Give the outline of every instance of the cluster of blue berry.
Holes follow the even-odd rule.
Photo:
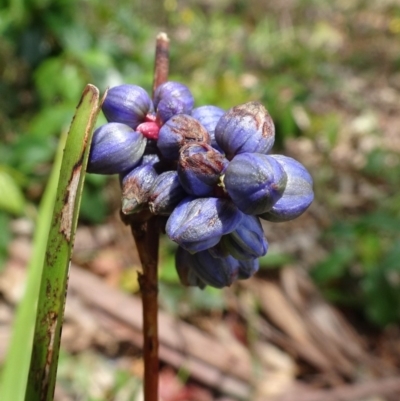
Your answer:
[[[274,143],[275,131],[273,121],[265,108],[259,102],[251,102],[234,107],[226,112],[215,106],[193,108],[194,100],[190,91],[185,85],[175,82],[167,82],[157,87],[152,101],[144,89],[134,85],[122,85],[110,89],[101,109],[109,122],[94,131],[87,172],[102,174],[119,174],[122,188],[122,213],[129,214],[145,211],[155,215],[168,216],[165,229],[168,236],[179,245],[176,255],[176,266],[181,282],[186,285],[202,287],[209,285],[219,288],[231,285],[234,280],[250,278],[258,269],[258,258],[266,254],[268,247],[259,218],[274,222],[291,221],[304,212],[313,200],[312,178],[303,165],[290,157],[269,154]]]

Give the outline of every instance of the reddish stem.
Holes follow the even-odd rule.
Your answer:
[[[160,231],[157,217],[151,215],[147,209],[137,214],[129,215],[123,215],[121,212],[121,217],[125,224],[129,224],[135,241],[141,262],[143,271],[139,276],[139,282],[142,299],[143,329],[144,389],[144,401],[158,401],[159,371],[158,342],[158,261],[159,239]],[[161,84],[167,81],[168,77],[169,63],[169,39],[165,33],[160,33],[157,37],[156,46],[153,91]],[[145,121],[143,129],[146,133],[156,135],[153,125],[148,126],[148,124],[158,125],[150,119]]]
[[[134,237],[143,269],[143,273],[139,273],[139,283],[141,291],[142,301],[143,329],[144,386],[144,401],[158,401],[158,381],[159,369],[158,346],[158,261],[159,233],[158,220],[154,216],[142,223],[136,223],[131,221],[131,230]]]

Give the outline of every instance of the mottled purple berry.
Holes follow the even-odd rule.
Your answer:
[[[122,179],[122,212],[125,214],[130,214],[135,213],[143,209],[143,208],[147,203],[152,186],[158,175],[151,164],[147,162],[147,164],[142,165],[135,168]]]
[[[183,145],[192,142],[201,142],[210,143],[210,136],[206,130],[197,120],[190,116],[185,114],[179,114],[168,120],[160,129],[157,145],[163,157],[170,160],[178,160],[180,150]]]
[[[187,195],[187,194],[181,185],[176,171],[167,171],[160,174],[155,180],[151,189],[149,199],[149,208],[152,213],[158,215],[170,215],[174,209]]]
[[[228,160],[219,152],[210,145],[201,143],[191,143],[183,146],[181,149],[177,168],[179,179],[184,189],[190,194],[198,196],[203,196],[212,195],[215,187],[218,183],[221,176],[228,164]]]
[[[87,169],[88,173],[107,174],[116,174],[125,172],[133,168],[139,163],[144,151],[146,144],[146,139],[142,135],[123,123],[108,123],[96,129],[93,135]]]
[[[264,213],[270,210],[273,206],[282,196],[287,180],[286,174],[280,163],[270,156],[256,153],[243,153],[235,156],[225,171],[224,182],[225,188],[231,198],[241,211],[247,214],[256,215]]]
[[[281,155],[271,155],[271,157],[281,164],[287,175],[287,182],[282,196],[268,212],[260,215],[260,217],[266,220],[274,222],[282,222],[294,219],[301,215],[310,205],[314,199],[313,186],[313,181],[311,176],[304,166],[299,162],[289,157]]]
[[[225,153],[228,159],[232,159],[235,155],[248,152],[266,154],[270,151],[274,143],[275,135],[275,129],[272,119],[264,106],[257,102],[250,102],[232,108],[225,113],[219,120],[215,130],[215,140]]]

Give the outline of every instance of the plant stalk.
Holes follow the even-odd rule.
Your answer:
[[[138,278],[141,292],[142,302],[143,330],[143,348],[144,370],[144,401],[158,401],[159,364],[158,349],[158,260],[159,234],[158,219],[154,216],[142,224],[131,224],[131,229],[137,248],[141,262],[143,271]]]
[[[158,264],[159,238],[160,232],[158,216],[152,216],[149,211],[145,210],[140,213],[128,216],[121,214],[121,218],[123,222],[131,227],[131,231],[135,241],[142,266],[142,273],[140,273],[138,279],[141,292],[142,302],[143,330],[144,387],[144,401],[158,401],[159,380],[158,331]],[[153,97],[155,91],[158,86],[167,81],[169,70],[169,39],[165,33],[159,33],[156,40],[155,61],[153,84]]]

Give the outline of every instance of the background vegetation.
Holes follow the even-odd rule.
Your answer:
[[[117,4],[96,0],[0,0],[0,269],[6,260],[12,235],[11,222],[21,217],[34,221],[39,201],[49,174],[60,134],[67,128],[84,85],[89,82],[102,89],[125,82],[151,88],[155,36],[162,29],[171,37],[171,78],[187,84],[194,93],[197,105],[212,104],[225,108],[253,99],[262,101],[271,113],[277,128],[276,148],[299,158],[310,170],[315,180],[316,200],[303,224],[307,225],[310,217],[317,230],[308,248],[274,245],[272,236],[271,256],[265,259],[265,268],[279,268],[294,260],[309,272],[327,299],[353,313],[370,327],[382,329],[400,322],[400,179],[399,94],[400,86],[398,41],[400,37],[400,4],[397,0],[347,1],[287,0],[278,2],[234,0],[212,1],[166,0],[162,2],[121,0]],[[89,175],[86,182],[81,217],[81,225],[98,225],[113,216],[118,207],[118,195],[114,193],[115,179]],[[172,309],[183,294],[172,267],[170,245],[163,250],[165,268],[162,273],[165,302]],[[223,307],[223,300],[211,291],[207,301],[194,294],[192,302],[207,310],[208,304]]]

